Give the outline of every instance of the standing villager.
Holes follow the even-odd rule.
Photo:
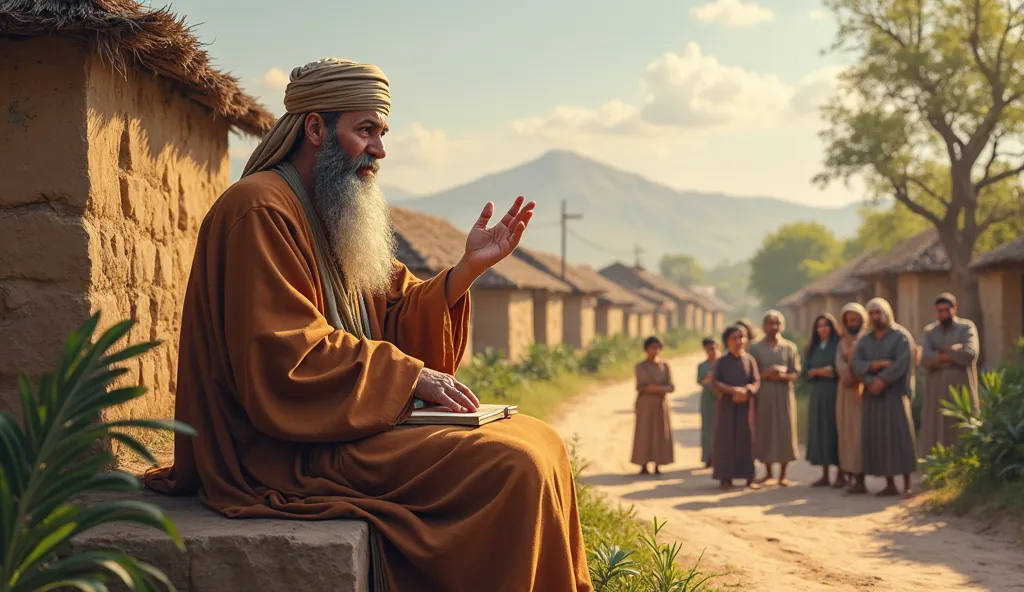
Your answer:
[[[749,351],[749,346],[756,341],[759,337],[752,323],[745,319],[741,319],[735,322],[735,326],[736,326],[742,329],[744,338],[744,343],[743,345],[744,351]]]
[[[914,443],[914,429],[910,400],[913,376],[911,369],[915,354],[906,330],[896,325],[890,304],[883,298],[874,298],[866,306],[871,325],[870,330],[857,341],[853,363],[854,371],[866,387],[862,407],[862,471],[868,475],[886,477],[887,485],[878,495],[898,495],[894,478],[898,473],[904,476],[904,495],[911,495],[911,473],[916,469],[917,461]]]
[[[375,591],[477,590],[483,581],[500,582],[503,589],[592,592],[568,451],[558,433],[542,422],[522,414],[478,428],[404,424],[417,404],[443,405],[455,413],[478,409],[477,397],[453,377],[468,342],[472,284],[485,271],[515,251],[536,205],[518,198],[506,215],[491,225],[494,203],[487,203],[469,233],[461,260],[432,278],[422,281],[395,259],[396,245],[387,202],[376,182],[391,103],[388,80],[377,66],[328,58],[293,69],[284,99],[286,112],[253,153],[241,177],[216,200],[201,225],[184,300],[179,351],[175,417],[196,429],[196,437],[176,435],[173,465],[147,472],[146,486],[163,494],[198,495],[204,505],[232,518],[359,519],[370,524],[372,585]]]
[[[635,366],[635,373],[637,396],[635,407],[635,425],[632,463],[641,466],[640,474],[648,474],[647,463],[654,463],[654,474],[660,474],[659,465],[671,464],[674,459],[674,448],[667,395],[675,390],[668,364],[659,357],[664,345],[658,338],[653,336],[646,339],[644,343],[646,358]]]
[[[959,394],[965,388],[972,408],[977,411],[979,406],[977,361],[980,351],[978,331],[973,321],[958,316],[956,299],[951,293],[939,294],[935,302],[937,320],[926,327],[922,347],[922,364],[926,371],[925,396],[922,406],[918,456],[924,457],[930,454],[935,444],[940,443],[947,448],[957,444],[956,420],[942,413],[942,400],[951,400],[951,388]]]
[[[754,402],[754,433],[756,458],[765,465],[766,473],[760,482],[766,482],[773,478],[772,465],[777,463],[781,466],[777,483],[781,486],[787,486],[786,472],[789,463],[796,460],[798,456],[797,419],[794,383],[801,373],[800,355],[796,344],[781,336],[785,322],[783,314],[776,310],[769,310],[763,318],[764,337],[750,346],[749,352],[756,360],[762,382],[759,393]]]
[[[809,429],[806,458],[812,465],[822,467],[822,477],[811,486],[822,487],[831,485],[829,466],[837,466],[836,488],[845,487],[845,478],[839,466],[839,444],[837,426],[837,399],[838,377],[835,365],[836,353],[839,344],[840,334],[833,316],[825,312],[815,319],[804,359],[804,378],[810,382],[811,390],[809,405]]]
[[[701,420],[701,438],[702,458],[705,468],[710,467],[713,462],[713,451],[715,416],[715,409],[717,405],[717,400],[713,387],[714,377],[713,372],[714,366],[718,358],[718,352],[717,343],[711,338],[704,338],[702,344],[707,358],[698,365],[697,372],[698,383],[702,388],[700,404]]]
[[[862,494],[866,492],[862,467],[861,435],[862,413],[862,397],[863,385],[852,367],[855,346],[867,323],[867,311],[858,302],[845,304],[841,311],[841,320],[844,330],[839,345],[836,349],[835,367],[839,378],[837,400],[836,418],[839,444],[839,464],[841,475],[845,475],[851,482],[846,492],[853,494]]]
[[[757,365],[753,357],[743,350],[743,330],[736,326],[731,326],[724,331],[722,338],[725,353],[714,364],[714,376],[716,392],[719,396],[715,420],[713,478],[718,481],[723,490],[733,489],[733,479],[745,479],[747,487],[757,488],[753,481],[755,474],[752,436],[748,410],[752,399],[757,397],[761,383]]]

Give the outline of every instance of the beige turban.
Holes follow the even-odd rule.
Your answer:
[[[284,104],[287,113],[277,121],[252,154],[243,171],[243,176],[271,168],[286,158],[303,128],[305,115],[315,112],[377,111],[387,116],[390,111],[389,81],[381,69],[376,66],[337,58],[327,58],[293,69],[285,93]]]
[[[851,302],[844,305],[841,310],[840,316],[840,320],[842,320],[847,312],[852,312],[860,316],[863,330],[863,324],[867,323],[868,315],[864,306],[856,302]],[[845,330],[845,322],[843,327]]]

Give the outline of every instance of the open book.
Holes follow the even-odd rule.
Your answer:
[[[459,413],[453,412],[442,406],[432,406],[414,409],[409,419],[404,422],[405,425],[456,425],[476,427],[517,414],[517,405],[481,404],[477,411],[470,413]]]

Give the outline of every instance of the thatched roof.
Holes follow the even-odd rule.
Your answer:
[[[1024,237],[1018,237],[1018,238],[980,256],[972,266],[973,271],[983,271],[996,268],[1010,266],[1018,266],[1024,263]]]
[[[566,266],[564,282],[568,284],[575,292],[583,294],[598,294],[606,290],[608,282],[595,272],[587,273],[584,269],[567,263]],[[561,258],[553,254],[524,248],[521,246],[515,250],[515,256],[525,262],[550,275],[560,278],[561,274]]]
[[[619,262],[615,262],[600,270],[600,274],[627,289],[635,291],[641,288],[647,288],[668,296],[677,302],[686,303],[691,303],[714,310],[712,301],[683,288],[664,277],[642,268],[637,269]]]
[[[856,275],[861,276],[892,275],[908,273],[944,272],[949,270],[949,261],[936,229],[930,228],[901,243],[888,252],[879,254],[869,261],[863,263]]]
[[[678,306],[673,298],[659,291],[648,288],[642,287],[636,290],[636,294],[648,301],[655,304],[657,308],[667,311],[672,311],[677,310]]]
[[[29,37],[55,35],[71,37],[86,41],[98,56],[124,75],[131,64],[169,80],[190,99],[205,106],[243,132],[259,136],[268,131],[275,121],[275,117],[252,97],[241,90],[237,78],[213,69],[208,55],[184,21],[165,9],[151,10],[132,0],[0,0],[0,37]]]
[[[414,272],[438,273],[445,268],[456,264],[464,254],[467,235],[444,219],[392,205],[391,214],[398,241],[397,258]],[[555,277],[541,271],[513,256],[506,258],[484,273],[476,282],[477,287],[533,290],[537,289],[563,293],[571,292],[571,288]]]

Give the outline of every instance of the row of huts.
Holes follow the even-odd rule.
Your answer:
[[[566,343],[577,348],[587,348],[596,337],[623,334],[634,337],[661,334],[679,327],[710,334],[723,328],[728,305],[706,291],[688,290],[649,270],[616,262],[598,270],[588,266],[567,264],[563,278],[560,257],[520,246],[513,255],[500,262],[478,279],[471,291],[473,301],[471,347],[473,351],[494,350],[511,360],[520,359],[534,342],[550,346]],[[456,263],[463,255],[467,234],[444,219],[393,205],[392,217],[399,244],[398,258],[417,276],[425,279]]]
[[[918,335],[926,325],[935,319],[934,299],[942,292],[953,292],[959,299],[963,296],[950,289],[948,258],[935,229],[929,229],[918,234],[885,253],[870,250],[780,301],[779,305],[787,315],[791,329],[797,333],[809,333],[814,318],[825,311],[837,316],[844,303],[855,301],[863,303],[874,297],[883,297],[891,303],[898,322]],[[1024,236],[980,256],[972,263],[972,270],[979,278],[983,332],[981,336],[985,365],[994,366],[1016,350],[1018,341],[1024,332]]]

